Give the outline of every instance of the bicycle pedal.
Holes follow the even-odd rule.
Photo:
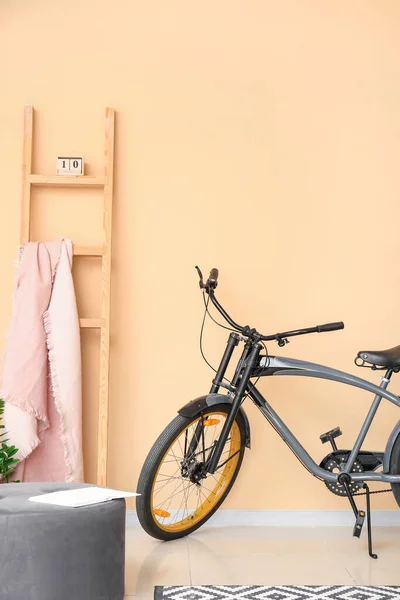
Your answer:
[[[320,439],[323,444],[328,442],[342,435],[342,431],[341,431],[340,427],[337,427],[333,429],[321,435],[320,434]]]
[[[359,510],[357,515],[356,520],[353,531],[353,536],[359,538],[361,534],[363,525],[364,525],[365,515],[365,511]]]

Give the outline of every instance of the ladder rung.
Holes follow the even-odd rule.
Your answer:
[[[32,174],[27,175],[27,180],[31,185],[42,186],[54,186],[77,187],[81,186],[90,187],[104,187],[106,181],[106,177],[78,176],[63,176],[61,175],[51,176]]]
[[[100,246],[86,246],[74,245],[73,248],[73,254],[77,256],[102,256],[106,253],[104,247]]]
[[[100,328],[104,326],[105,324],[105,320],[101,318],[81,318],[80,320],[79,318],[81,328]]]

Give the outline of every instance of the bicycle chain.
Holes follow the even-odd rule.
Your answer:
[[[369,491],[370,495],[376,494],[380,494],[385,493],[392,492],[392,489],[390,488],[383,490]],[[353,496],[365,496],[366,494],[366,492],[359,492],[357,493],[351,495]]]

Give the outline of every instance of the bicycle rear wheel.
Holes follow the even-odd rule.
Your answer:
[[[390,468],[389,470],[390,474],[396,474],[396,475],[400,474],[400,434],[396,439],[395,443],[394,443],[391,455],[390,462]],[[398,505],[400,506],[400,484],[394,482],[391,486],[393,494]]]
[[[150,451],[142,469],[138,483],[137,514],[142,527],[152,536],[161,540],[168,541],[186,536],[202,526],[214,513],[226,498],[234,483],[241,467],[245,448],[245,425],[242,416],[238,413],[223,451],[219,466],[213,475],[207,474],[206,478],[194,483],[195,476],[214,443],[218,438],[227,417],[229,406],[222,404],[209,409],[202,415],[191,419],[178,415],[161,434]],[[188,455],[187,448],[195,435],[197,446],[189,461],[183,458]]]

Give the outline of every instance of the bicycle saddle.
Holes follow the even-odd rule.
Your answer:
[[[359,351],[357,357],[366,362],[373,365],[395,369],[400,369],[400,345],[390,349],[379,351]]]

